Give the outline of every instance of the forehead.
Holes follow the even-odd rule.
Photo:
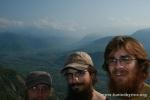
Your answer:
[[[112,51],[109,55],[109,57],[116,56],[117,57],[118,56],[122,56],[130,54],[124,49],[119,49],[115,51]]]

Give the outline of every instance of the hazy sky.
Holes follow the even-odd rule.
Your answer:
[[[112,34],[123,33],[130,34],[140,29],[146,28],[150,27],[150,0],[0,0],[0,30],[12,28],[34,27],[47,30],[50,29],[54,29],[58,30],[69,31],[70,33],[75,32],[79,34],[95,33],[104,34]]]

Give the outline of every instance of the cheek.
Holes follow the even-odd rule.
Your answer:
[[[67,83],[70,84],[72,83],[72,79],[66,79]]]
[[[137,71],[137,64],[134,62],[130,64],[129,63],[128,67],[127,67],[129,72],[132,73]]]
[[[114,67],[110,66],[108,66],[108,67],[108,71],[110,75],[113,71],[114,69]]]
[[[31,100],[36,97],[36,93],[34,92],[28,91],[28,96]]]
[[[50,96],[50,92],[46,92],[44,95],[45,98],[48,98]]]
[[[91,75],[88,75],[81,80],[83,83],[91,83],[92,79],[90,76]]]
[[[78,82],[78,80],[74,79],[68,79],[66,80],[69,85],[73,84]]]

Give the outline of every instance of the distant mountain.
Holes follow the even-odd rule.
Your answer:
[[[88,35],[78,42],[74,42],[78,40],[74,38],[76,37],[68,36],[60,32],[61,31],[52,30],[53,33],[49,33],[41,31],[31,31],[27,30],[29,31],[23,31],[22,33],[6,32],[0,33],[0,64],[7,64],[17,66],[24,65],[24,66],[29,64],[31,66],[59,66],[60,62],[62,64],[64,60],[60,59],[63,58],[66,53],[78,50],[86,51],[90,53],[100,52],[104,52],[105,47],[107,44],[112,38],[112,36],[100,37],[96,36]],[[136,38],[142,42],[148,51],[150,51],[149,42],[150,44],[150,38],[149,40],[150,34],[149,35],[150,29],[144,29],[136,32],[132,35],[130,35]]]
[[[142,43],[146,49],[146,50],[150,51],[150,28],[146,28],[148,29],[143,29],[139,30],[132,34],[133,38],[134,37],[141,42],[142,42]]]
[[[90,42],[91,43],[86,44],[81,47],[75,50],[82,50],[90,52],[103,52],[107,43],[111,40],[112,36],[108,36],[106,37],[100,38]]]
[[[5,65],[6,65],[10,68],[17,70],[24,71],[33,70],[37,68],[37,69],[44,68],[44,69],[48,66],[57,66],[60,64],[54,63],[56,59],[58,59],[61,54],[61,52],[63,52],[67,50],[67,48],[71,48],[68,45],[72,44],[76,39],[73,37],[68,36],[64,35],[54,35],[50,33],[37,33],[37,34],[33,32],[34,33],[27,33],[25,31],[21,33],[8,32],[4,32],[0,33],[0,64]],[[57,34],[64,34],[59,32],[58,32]]]
[[[22,52],[29,51],[35,49],[43,48],[47,46],[47,43],[41,39],[37,37],[30,36],[23,34],[15,33],[7,32],[3,32],[5,33],[0,33],[0,51],[3,52],[18,52],[18,51]]]
[[[82,46],[83,46],[87,45],[96,40],[102,37],[100,34],[96,33],[93,33],[89,34],[85,36],[71,46],[73,48],[71,49],[82,48]]]
[[[113,38],[113,36],[99,37],[96,39],[94,36],[94,40],[92,36],[93,35],[88,35],[88,36],[84,38],[78,42],[77,41],[78,47],[77,47],[73,50],[83,50],[89,52],[103,52],[105,48],[105,47],[109,41]],[[149,36],[150,38],[150,28],[145,29],[139,30],[132,34],[131,36],[135,38],[143,43],[145,48],[146,48],[147,51],[150,51],[150,44],[149,46],[150,41]]]
[[[90,34],[89,34],[84,37],[79,41],[81,45],[83,42],[83,44],[87,44],[98,39],[104,37],[99,34],[93,33],[92,33]]]
[[[40,35],[32,34],[20,33],[4,32],[2,33],[0,33],[0,51],[3,52],[27,52],[35,50],[37,51],[40,50],[47,49],[50,51],[48,52],[58,51],[56,50],[60,51],[65,49],[65,46],[71,44],[71,42],[73,39],[73,38],[62,36],[56,36],[47,34],[47,35],[45,34],[44,36],[44,33]]]

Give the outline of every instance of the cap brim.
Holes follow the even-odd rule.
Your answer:
[[[40,84],[44,84],[50,86],[52,85],[48,82],[44,81],[40,80],[42,81],[37,81],[29,85],[28,88],[32,88],[32,87],[37,85]]]
[[[39,84],[45,84],[51,86],[52,82],[50,77],[48,76],[35,76],[37,77],[32,77],[31,79],[26,82],[26,86],[29,88],[30,88]]]
[[[81,64],[77,63],[72,63],[67,65],[61,70],[61,74],[62,73],[69,68],[75,69],[78,70],[84,70],[88,68],[88,65]]]

